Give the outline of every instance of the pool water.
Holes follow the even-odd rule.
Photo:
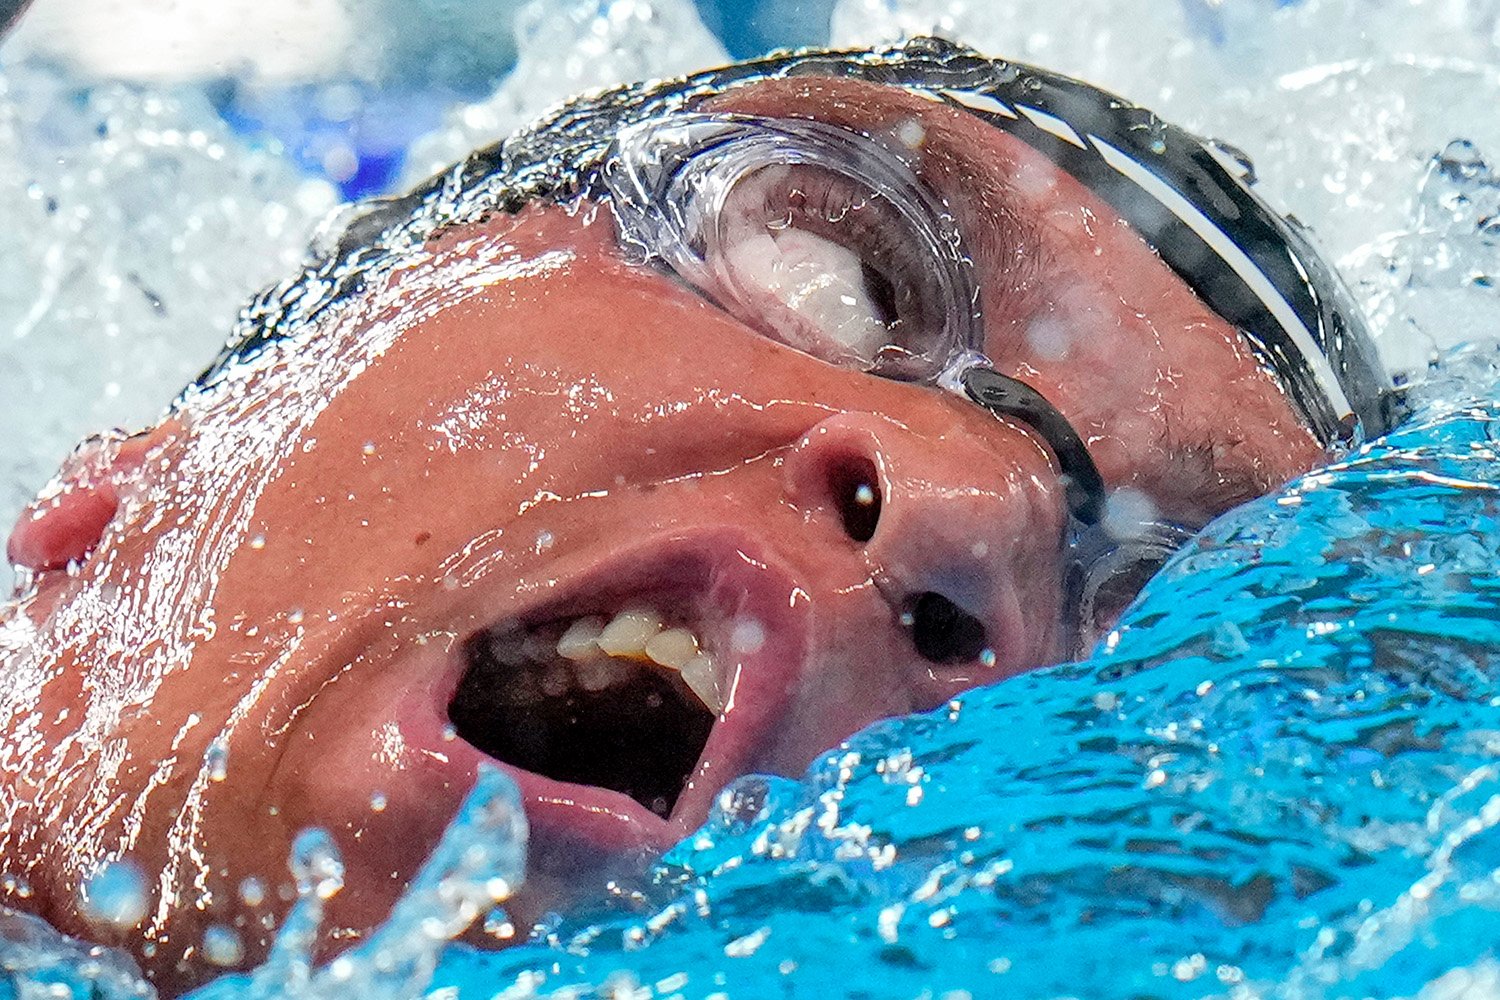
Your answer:
[[[446,943],[498,878],[514,884],[523,868],[511,789],[497,774],[483,784],[384,931],[329,967],[313,967],[301,946],[319,912],[314,879],[265,968],[211,985],[203,996],[950,997],[1485,997],[1500,994],[1500,704],[1492,664],[1500,649],[1500,469],[1495,460],[1500,371],[1493,272],[1500,186],[1492,169],[1497,8],[1481,3],[1136,3],[1055,5],[1049,34],[1033,12],[999,19],[982,4],[846,0],[832,10],[832,37],[841,43],[943,23],[970,41],[1102,80],[1253,150],[1269,193],[1316,225],[1376,319],[1389,364],[1418,380],[1411,419],[1395,434],[1216,522],[1159,576],[1093,657],[974,692],[935,713],[878,724],[831,751],[800,779],[746,777],[727,790],[708,825],[664,859],[650,883],[502,953]],[[16,192],[17,208],[58,245],[82,226],[68,211],[108,200],[108,181],[74,163],[56,184],[21,140],[42,131],[77,156],[179,155],[205,190],[227,181],[237,197],[281,210],[234,210],[272,274],[334,199],[331,186],[269,149],[250,149],[204,95],[173,90],[166,105],[130,88],[84,88],[33,67],[8,71],[6,94],[48,95],[51,105],[10,101],[0,116],[0,152],[21,164],[41,190]],[[270,274],[240,288],[221,272],[176,283],[161,243],[109,307],[61,286],[45,301],[0,291],[0,313],[32,318],[30,337],[107,316],[118,328],[140,319],[171,383],[174,350],[200,368],[212,346],[184,347],[181,326],[214,322],[191,293],[205,286],[237,304]],[[132,996],[144,989],[121,957],[58,939],[35,920],[0,922],[1,996]],[[524,72],[414,146],[412,157],[446,158],[530,112]],[[217,224],[190,196],[170,209]],[[570,30],[562,20],[539,24],[536,44]],[[99,116],[127,127],[89,138],[88,125]],[[305,842],[327,869],[333,845]],[[638,67],[650,54],[630,50],[617,66]],[[44,285],[55,264],[29,262]],[[178,148],[147,141],[174,131]],[[699,34],[704,59],[718,42]]]

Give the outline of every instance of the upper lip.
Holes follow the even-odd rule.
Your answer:
[[[593,560],[571,559],[552,567],[537,599],[522,599],[483,626],[525,625],[613,609],[646,595],[657,601],[687,605],[696,612],[699,635],[720,661],[726,703],[671,814],[665,821],[622,792],[562,782],[501,763],[519,784],[534,828],[556,827],[559,833],[606,847],[669,846],[705,819],[720,787],[753,769],[787,717],[806,666],[809,635],[806,594],[795,582],[794,574],[748,534],[734,529],[712,527],[668,532]],[[734,621],[758,621],[763,641],[753,650],[740,649],[729,640]],[[442,697],[442,706],[451,698],[465,667],[460,645]],[[567,563],[579,564],[576,572],[569,572]]]

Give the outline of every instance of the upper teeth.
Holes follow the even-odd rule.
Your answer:
[[[617,657],[642,658],[646,656],[647,643],[664,627],[658,615],[648,611],[627,610],[619,613],[605,626],[596,640],[599,649],[609,655]]]
[[[587,691],[600,691],[630,678],[630,670],[621,668],[619,661],[650,662],[679,674],[687,687],[712,713],[721,713],[725,706],[714,656],[703,650],[699,638],[686,627],[667,627],[660,614],[649,608],[632,607],[621,611],[608,620],[598,616],[584,616],[570,622],[555,641],[555,654],[572,665],[561,673],[571,673],[571,684]],[[492,640],[492,647],[506,659],[526,658],[537,662],[549,657],[551,650],[543,650],[540,636],[534,633],[521,640],[514,636]],[[553,696],[568,680],[553,673],[541,680],[542,691]]]

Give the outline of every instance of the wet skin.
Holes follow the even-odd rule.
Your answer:
[[[616,610],[641,597],[678,612],[719,656],[734,692],[669,819],[619,793],[518,773],[532,829],[532,866],[517,911],[532,916],[682,837],[703,819],[719,787],[746,771],[798,774],[818,752],[879,717],[937,706],[963,690],[1058,660],[1062,497],[1051,455],[1033,433],[940,390],[837,369],[769,340],[666,275],[623,259],[607,209],[536,205],[443,235],[426,260],[323,320],[315,334],[274,348],[144,436],[85,448],[15,529],[9,554],[38,577],[0,629],[4,671],[0,857],[34,889],[20,904],[74,933],[111,937],[79,916],[77,888],[100,863],[126,854],[159,879],[140,927],[118,935],[170,992],[207,974],[200,960],[177,963],[208,923],[242,924],[248,960],[261,956],[263,916],[279,916],[290,838],[305,825],[329,828],[346,856],[349,887],[332,902],[333,921],[357,931],[377,923],[451,817],[486,755],[444,727],[470,638],[497,625]],[[975,118],[896,89],[849,81],[803,79],[759,83],[714,99],[715,108],[825,120],[887,138],[918,122],[917,171],[953,207],[980,276],[989,357],[1045,394],[1085,437],[1109,485],[1140,488],[1174,519],[1198,523],[1313,466],[1323,454],[1233,329],[1206,309],[1109,208],[1028,148]],[[918,654],[899,612],[923,592],[938,592],[983,622],[997,661],[936,664]],[[872,537],[852,538],[842,514],[849,467],[873,469],[882,503]],[[765,626],[760,648],[735,648],[731,624],[751,618]],[[260,907],[244,905],[235,888],[249,874],[274,887]],[[222,781],[202,765],[216,744],[228,749]]]

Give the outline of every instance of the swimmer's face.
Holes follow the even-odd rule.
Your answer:
[[[48,570],[2,634],[14,703],[7,708],[4,858],[61,926],[94,934],[74,911],[79,881],[122,852],[160,878],[134,941],[155,941],[154,970],[164,978],[210,922],[239,927],[250,957],[259,954],[264,915],[284,912],[285,857],[297,829],[327,827],[345,852],[349,886],[335,901],[333,919],[356,931],[377,922],[447,823],[482,763],[499,760],[520,783],[532,829],[530,881],[516,907],[530,916],[674,841],[702,822],[720,786],[748,771],[797,775],[817,753],[879,717],[936,707],[964,691],[1059,659],[1064,498],[1050,452],[1033,432],[943,391],[837,368],[769,340],[667,275],[624,259],[608,211],[536,205],[443,235],[426,259],[324,319],[315,335],[273,347],[151,434],[79,459],[64,490],[21,521],[11,551],[37,566],[88,546],[120,496],[119,510],[76,573]],[[1045,394],[1085,438],[1109,486],[1139,490],[1168,518],[1195,524],[1312,466],[1322,454],[1234,329],[1208,310],[1111,209],[1026,146],[962,112],[873,84],[807,79],[756,84],[714,99],[716,109],[811,118],[880,136],[915,135],[918,175],[954,209],[982,289],[988,357]],[[604,654],[588,637],[628,611],[677,631],[641,651],[621,616]],[[974,619],[954,629],[909,614],[934,594]],[[257,907],[235,888],[251,875],[270,887]]]

